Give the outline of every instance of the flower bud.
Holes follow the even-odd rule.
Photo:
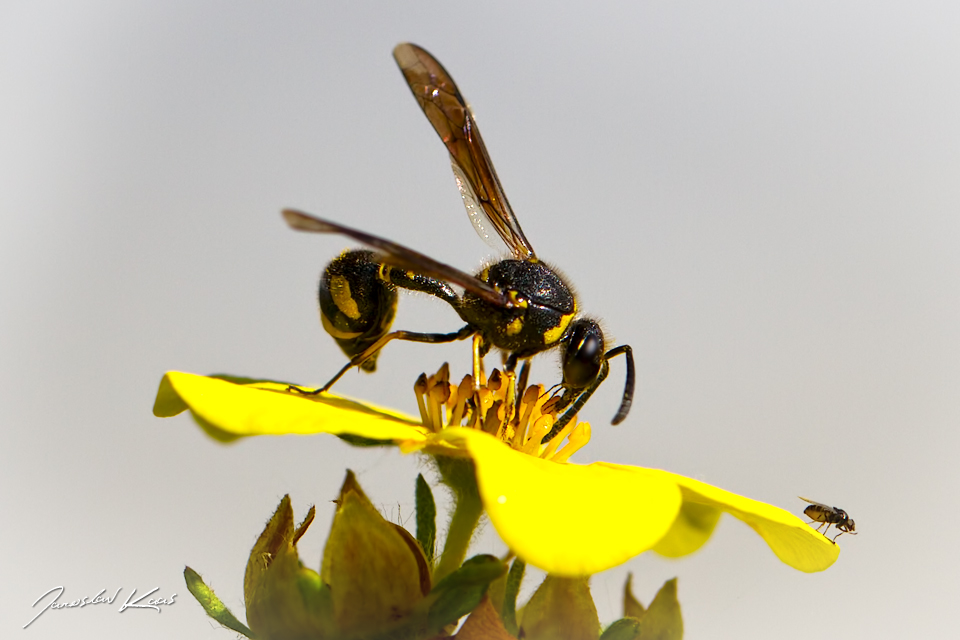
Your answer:
[[[322,584],[317,573],[301,565],[295,545],[312,520],[315,512],[312,507],[302,524],[294,530],[292,509],[289,496],[285,496],[252,549],[245,574],[244,589],[247,619],[250,627],[259,637],[272,640],[277,639],[323,638],[333,636],[329,588]]]
[[[423,553],[415,539],[401,527],[385,520],[361,490],[352,472],[348,471],[337,504],[337,509],[324,552],[320,575],[321,581],[330,588],[332,614],[335,625],[343,637],[364,637],[397,625],[411,614],[419,601],[430,592],[430,571]]]
[[[548,575],[523,610],[519,636],[528,640],[549,640],[559,638],[567,640],[597,640],[600,635],[600,624],[597,611],[589,591],[588,578],[565,578]]]

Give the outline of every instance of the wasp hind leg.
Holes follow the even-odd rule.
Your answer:
[[[393,340],[399,340],[435,344],[452,342],[465,339],[475,333],[475,329],[470,325],[466,325],[457,332],[444,334],[436,333],[423,333],[407,331],[397,331],[386,334],[361,353],[355,356],[342,368],[322,387],[311,391],[307,391],[292,385],[286,391],[294,391],[304,395],[318,395],[329,390],[343,375],[353,367],[361,365],[375,354],[387,343]]]

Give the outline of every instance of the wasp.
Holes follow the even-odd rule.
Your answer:
[[[560,415],[544,442],[555,436],[577,413],[609,374],[609,360],[621,354],[626,356],[626,380],[621,402],[612,424],[623,422],[632,406],[635,383],[634,358],[629,344],[607,350],[602,330],[596,320],[581,316],[573,291],[555,269],[540,260],[525,235],[507,199],[476,124],[475,118],[449,73],[432,55],[415,44],[405,43],[394,48],[393,55],[418,104],[449,152],[452,169],[467,212],[480,236],[497,246],[492,231],[511,254],[472,275],[389,240],[289,208],[282,215],[290,227],[299,231],[345,235],[373,250],[347,250],[326,267],[318,289],[322,324],[350,360],[318,393],[328,390],[352,366],[373,372],[379,351],[392,339],[440,344],[474,337],[474,370],[492,347],[505,352],[505,371],[513,373],[519,361],[525,362],[519,378],[524,379],[528,359],[544,351],[560,348],[563,374],[556,407]],[[425,292],[451,305],[466,325],[453,333],[426,333],[390,330],[397,306],[397,289]]]
[[[855,528],[855,523],[843,509],[826,505],[801,497],[798,498],[810,504],[804,510],[804,514],[812,519],[810,525],[813,521],[821,523],[817,528],[817,532],[825,524],[827,525],[822,534],[826,537],[827,530],[834,524],[840,532],[833,539],[834,543],[841,534],[850,533],[856,535]]]

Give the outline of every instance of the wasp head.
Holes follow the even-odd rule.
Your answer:
[[[599,375],[604,359],[605,347],[603,334],[598,324],[593,320],[586,318],[580,318],[573,321],[568,332],[568,336],[563,345],[562,365],[563,369],[563,388],[571,390],[580,390],[589,386]]]

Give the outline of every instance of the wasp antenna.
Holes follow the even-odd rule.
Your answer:
[[[635,368],[632,348],[628,345],[622,345],[611,350],[604,355],[606,360],[621,354],[625,354],[627,368],[624,392],[620,406],[611,423],[613,425],[618,425],[626,418],[631,408],[633,400],[635,387]]]

